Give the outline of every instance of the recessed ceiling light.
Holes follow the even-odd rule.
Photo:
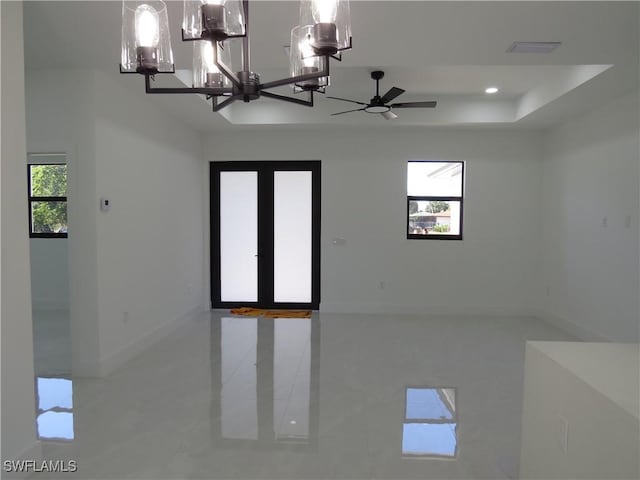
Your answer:
[[[485,89],[485,93],[490,94],[494,94],[498,92],[500,90],[496,87],[489,87]]]
[[[291,425],[295,425],[297,423],[296,420],[290,420],[290,422],[289,422]]]

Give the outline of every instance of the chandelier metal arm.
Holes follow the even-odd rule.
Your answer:
[[[192,42],[201,41],[204,39],[202,38],[195,37],[193,38],[185,37],[185,34],[184,29],[181,29],[181,40],[184,42]],[[246,36],[246,32],[245,34],[235,34],[229,35],[228,34],[227,39],[239,38],[242,38]]]
[[[238,89],[242,89],[242,84],[240,80],[237,75],[230,70],[225,64],[219,61],[216,48],[214,48],[214,62],[222,74],[232,82]]]
[[[243,0],[243,5],[245,25],[245,35],[242,40],[242,62],[244,71],[250,71],[250,49],[249,26],[249,0]]]
[[[312,80],[320,78],[329,76],[329,59],[325,56],[324,66],[323,70],[318,72],[307,74],[291,77],[264,83],[259,85],[259,88],[262,90],[268,89],[280,86],[288,85],[294,83],[300,83],[305,81]]]
[[[199,87],[186,87],[182,88],[172,87],[167,88],[165,87],[151,87],[151,74],[145,74],[145,92],[151,94],[202,94],[216,96],[231,94],[233,93],[233,88],[221,88]]]
[[[217,112],[221,110],[232,103],[238,98],[234,96],[232,96],[227,98],[223,101],[220,103],[217,102],[217,97],[214,96],[212,101],[213,111],[213,112]]]
[[[352,42],[352,38],[350,35],[348,44],[346,47],[338,49],[338,53],[329,56],[339,62],[343,61],[342,60],[342,51],[349,50],[353,48]]]
[[[276,94],[266,91],[261,91],[261,96],[268,97],[266,98],[271,98],[288,102],[293,103],[300,105],[312,107],[314,106],[313,97],[313,92],[309,90],[309,100],[304,100],[297,98]]]

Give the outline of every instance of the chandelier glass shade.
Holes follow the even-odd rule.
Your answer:
[[[222,41],[228,38],[242,37],[246,35],[244,10],[241,0],[184,0],[183,27],[183,40],[191,40],[210,39]]]
[[[338,0],[300,0],[300,26],[310,25],[312,28],[310,44],[317,55],[334,55],[338,52],[351,48],[351,27],[349,2]]]
[[[184,0],[181,39],[193,43],[193,87],[177,88],[154,87],[152,82],[157,74],[176,73],[171,44],[167,7],[162,0],[122,0],[122,50],[120,72],[144,75],[146,92],[160,94],[203,94],[212,100],[213,110],[218,111],[235,101],[249,102],[262,96],[313,107],[313,92],[324,92],[329,83],[329,64],[331,59],[341,61],[341,52],[350,49],[352,44],[351,35],[349,0],[300,0],[300,24],[291,30],[289,77],[262,83],[259,73],[251,71],[249,41],[249,0]],[[230,50],[233,42],[241,43],[241,68],[232,70]],[[291,86],[294,93],[306,92],[306,99],[273,93],[268,90],[285,85]]]
[[[163,1],[153,1],[137,2],[124,1],[122,8],[122,42],[121,71],[141,73],[150,72],[161,73],[174,71],[174,63],[170,35],[167,8]]]
[[[311,44],[313,28],[310,24],[303,26],[297,26],[293,28],[291,33],[290,56],[290,74],[293,77],[320,72],[324,70],[324,64],[327,60],[326,57],[316,55]],[[325,76],[295,83],[294,88],[295,92],[310,90],[324,92],[325,87],[329,85],[329,77]]]
[[[226,65],[231,65],[230,58],[230,46],[223,48],[216,42],[201,41],[203,42],[193,42],[193,87],[226,88],[230,88],[232,84],[230,80],[222,73],[216,64],[216,60]]]

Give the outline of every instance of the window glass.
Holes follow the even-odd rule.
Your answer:
[[[416,162],[408,163],[407,191],[409,196],[462,196],[462,162]]]
[[[31,196],[54,196],[58,197],[67,195],[67,167],[63,164],[57,164],[55,165],[31,165],[30,171],[31,181]]]
[[[41,202],[37,201],[31,201],[31,208],[32,233],[66,233],[68,228],[67,223],[67,205],[66,201]]]

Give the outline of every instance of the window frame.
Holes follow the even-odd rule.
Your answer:
[[[461,196],[441,196],[433,195],[423,196],[409,195],[407,190],[406,217],[405,230],[407,239],[414,240],[463,240],[464,212],[465,171],[465,162],[460,160],[409,160],[407,163],[407,184],[408,182],[408,167],[410,163],[447,163],[452,164],[457,163],[461,164],[462,169],[461,176]],[[410,209],[410,201],[455,201],[460,203],[460,215],[459,234],[455,235],[441,234],[432,234],[424,235],[409,233]]]
[[[65,202],[67,209],[67,222],[68,220],[68,196],[32,196],[31,169],[35,166],[53,166],[64,165],[68,172],[68,167],[66,162],[29,162],[27,166],[28,206],[29,238],[68,238],[68,232],[63,232],[57,233],[53,232],[43,233],[33,231],[32,206],[33,202]],[[67,177],[67,190],[68,188],[68,175]]]

